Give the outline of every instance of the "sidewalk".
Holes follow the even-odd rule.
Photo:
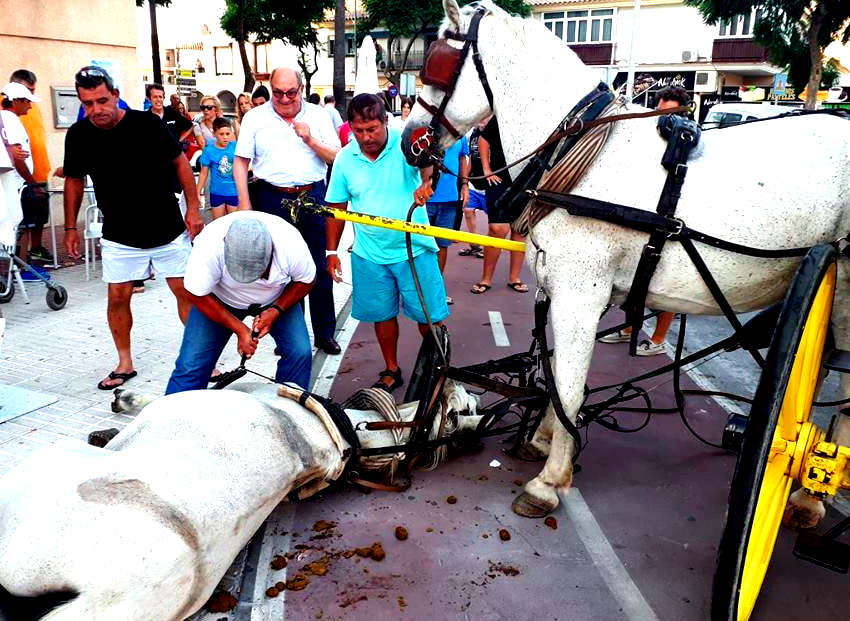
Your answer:
[[[0,306],[7,323],[0,353],[0,386],[12,386],[53,396],[57,399],[53,404],[0,424],[0,476],[31,452],[47,444],[69,437],[85,440],[91,431],[110,427],[123,428],[133,417],[111,413],[112,392],[98,390],[96,386],[116,365],[117,357],[106,320],[106,285],[101,280],[101,263],[97,261],[91,280],[86,281],[84,264],[52,271],[55,281],[67,289],[69,296],[67,306],[59,311],[50,310],[44,302],[46,289],[40,281],[26,284],[31,303],[25,304],[19,290],[9,303]],[[146,293],[134,295],[132,301],[134,324],[132,332],[133,356],[138,376],[127,383],[127,387],[139,392],[161,394],[171,373],[182,338],[182,325],[178,319],[175,301],[163,278],[146,282]],[[259,373],[274,375],[273,340],[263,339],[250,366]],[[240,362],[233,338],[226,347],[218,366],[223,370],[235,368]],[[350,285],[335,284],[335,304],[338,315],[350,297]],[[348,253],[343,252],[345,279],[349,280]],[[347,228],[341,247],[347,249],[351,234]]]

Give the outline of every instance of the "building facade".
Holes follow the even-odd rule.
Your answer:
[[[674,0],[642,0],[634,43],[635,75],[648,74],[656,79],[656,85],[645,94],[640,102],[651,107],[653,92],[667,85],[681,86],[693,96],[701,120],[711,105],[720,101],[756,101],[771,98],[774,76],[782,71],[768,62],[766,49],[754,43],[753,26],[760,16],[757,12],[717,26],[706,25],[696,9]],[[626,81],[634,26],[634,5],[633,1],[589,0],[530,0],[534,18],[540,20],[588,65],[599,69],[601,79],[618,86]],[[792,92],[783,99],[794,99]]]

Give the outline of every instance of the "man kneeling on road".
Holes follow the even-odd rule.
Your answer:
[[[308,389],[312,359],[312,350],[301,303],[312,287],[316,276],[316,269],[306,244],[297,230],[279,217],[255,211],[242,211],[226,215],[210,223],[196,239],[185,271],[184,286],[192,304],[175,367],[166,389],[166,394],[206,388],[215,365],[232,333],[237,335],[237,353],[250,358],[255,352],[259,339],[270,333],[280,351],[275,380],[279,383],[289,382]],[[259,311],[250,328],[242,322],[254,310]]]

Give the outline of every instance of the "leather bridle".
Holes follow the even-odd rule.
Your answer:
[[[444,95],[438,107],[427,102],[419,95],[416,101],[433,116],[427,130],[411,142],[411,151],[414,157],[419,157],[430,149],[435,135],[441,125],[457,140],[462,135],[445,116],[445,110],[455,91],[458,78],[468,54],[472,51],[472,58],[491,109],[493,109],[493,96],[478,49],[478,31],[480,22],[487,10],[479,7],[473,15],[467,33],[444,31],[445,38],[464,42],[460,49],[451,46],[445,39],[439,39],[430,45],[420,76],[423,84],[443,91]]]

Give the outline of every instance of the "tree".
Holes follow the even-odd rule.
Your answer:
[[[333,91],[336,104],[344,119],[345,118],[347,106],[345,84],[345,56],[346,52],[345,41],[345,19],[346,15],[345,0],[335,0],[334,17],[334,39],[336,44],[334,48],[333,63]]]
[[[413,45],[416,39],[420,37],[427,28],[438,26],[444,17],[442,0],[362,0],[367,16],[358,26],[358,34],[364,36],[382,24],[389,34],[386,55],[386,68],[384,72],[389,80],[396,85],[400,83],[400,75],[405,72]],[[530,6],[523,0],[495,0],[496,4],[510,13],[526,16],[530,15]],[[407,41],[398,63],[392,52],[397,41],[406,37]],[[471,0],[461,0],[460,5],[469,4]]]
[[[841,0],[685,0],[685,3],[698,9],[706,23],[714,25],[758,10],[759,17],[754,28],[755,41],[767,48],[772,63],[789,70],[789,79],[797,90],[805,83],[807,90],[806,108],[815,109],[817,92],[822,80],[824,60],[824,48],[834,40],[840,39],[846,44],[850,38],[850,1]]]
[[[153,80],[155,83],[162,84],[161,60],[160,59],[159,47],[158,30],[156,18],[156,10],[157,6],[167,7],[171,4],[171,0],[148,0],[150,20],[153,73]],[[145,0],[136,0],[136,7],[143,7]]]
[[[264,44],[276,40],[280,40],[297,48],[301,51],[319,46],[313,23],[323,20],[325,10],[331,7],[333,0],[300,0],[296,2],[289,0],[226,0],[226,10],[221,20],[221,24],[226,33],[238,42],[245,76],[245,90],[250,91],[254,83],[253,73],[245,49],[245,43],[253,33],[255,43]]]
[[[321,50],[317,42],[312,42],[306,47],[298,47],[299,52],[297,60],[298,65],[304,77],[305,89],[306,95],[309,96],[312,91],[311,84],[313,75],[319,71],[319,57]]]

